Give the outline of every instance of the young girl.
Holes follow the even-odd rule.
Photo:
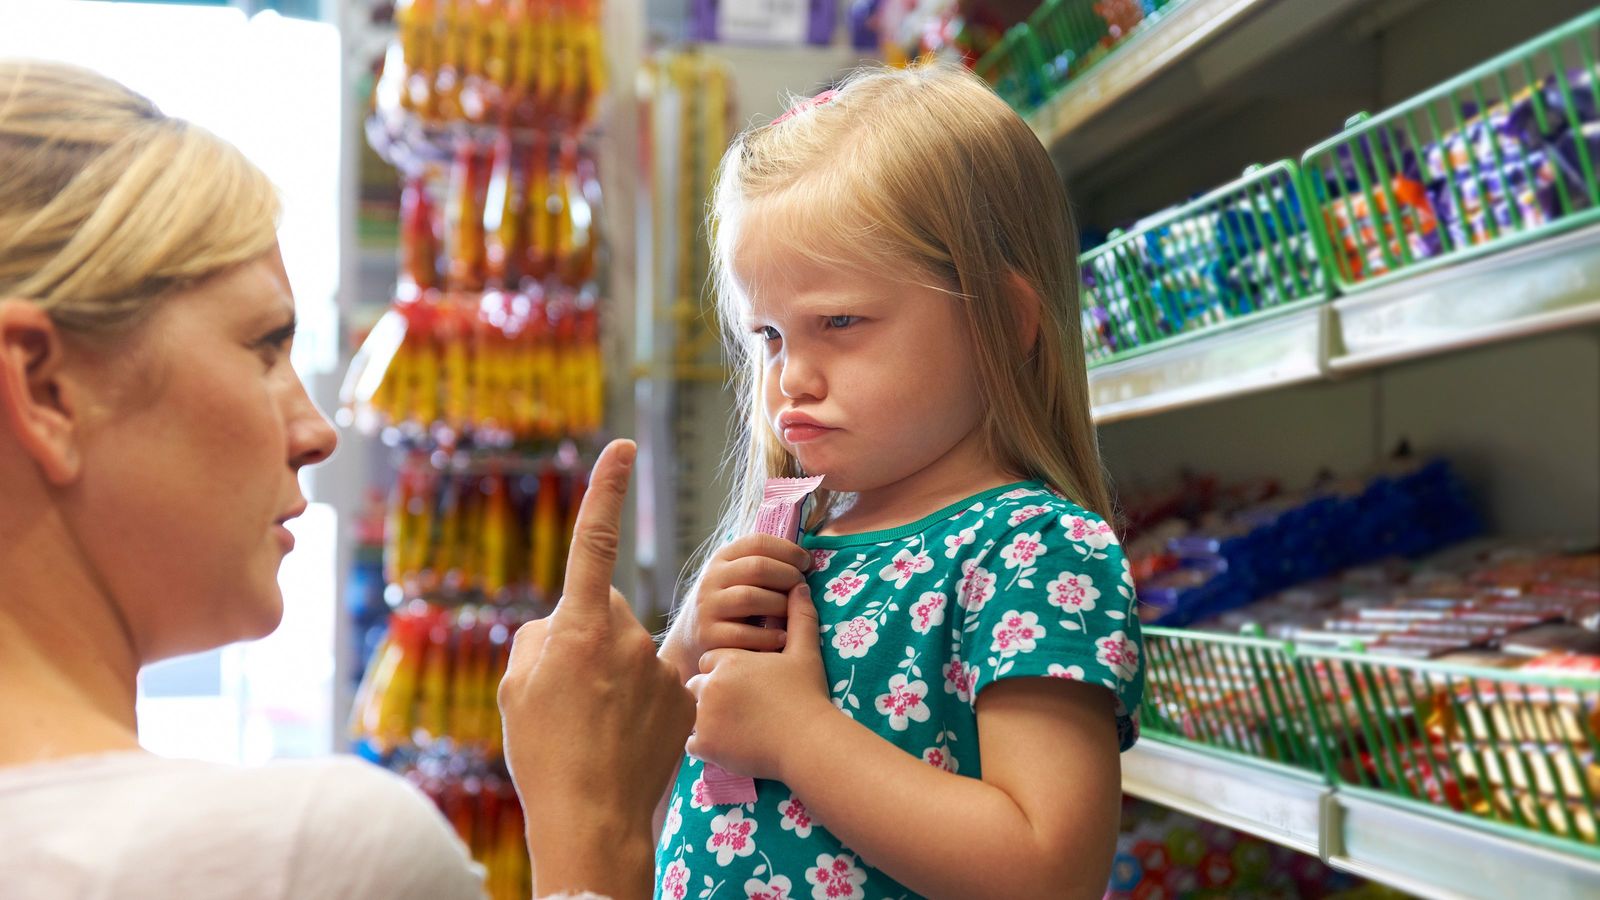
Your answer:
[[[698,698],[697,729],[669,799],[657,853],[658,898],[1101,897],[1118,827],[1120,752],[1133,744],[1143,679],[1131,576],[1107,518],[1110,506],[1090,417],[1079,320],[1076,238],[1063,189],[1030,128],[978,79],[959,68],[866,71],[737,140],[723,161],[714,212],[719,288],[749,418],[724,531],[738,536],[711,555],[662,649]],[[749,532],[768,477],[826,475],[798,545]],[[702,780],[706,762],[759,779],[754,804],[712,806]],[[749,617],[788,615],[787,631],[757,628]]]

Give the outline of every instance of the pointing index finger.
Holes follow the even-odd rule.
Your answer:
[[[595,463],[587,490],[583,496],[575,522],[562,595],[553,616],[608,616],[612,579],[617,558],[624,501],[636,452],[633,441],[617,440],[607,445]]]

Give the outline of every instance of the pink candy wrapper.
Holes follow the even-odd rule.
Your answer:
[[[823,481],[823,475],[806,478],[770,478],[764,487],[763,500],[758,510],[755,525],[755,533],[773,535],[792,542],[797,541],[803,502]],[[751,778],[735,775],[709,762],[704,767],[703,780],[705,801],[713,805],[754,803],[757,798],[755,783]],[[782,627],[783,619],[774,617],[766,617],[763,627]]]

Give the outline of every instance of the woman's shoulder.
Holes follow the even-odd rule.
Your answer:
[[[227,885],[249,882],[258,896],[352,896],[481,897],[483,878],[450,828],[426,797],[400,777],[348,756],[236,766],[129,753],[95,756],[0,771],[0,798],[12,814],[1,824],[0,859],[29,847],[61,854],[60,864],[40,874],[58,879],[40,888],[111,886],[124,895],[140,896],[139,885],[160,886],[164,878],[184,884],[203,875]]]

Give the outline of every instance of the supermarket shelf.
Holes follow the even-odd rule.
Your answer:
[[[1320,304],[1188,340],[1153,352],[1090,369],[1089,378],[1090,397],[1095,421],[1102,424],[1204,403],[1323,378],[1326,347],[1331,328],[1329,307]]]
[[[1126,793],[1278,843],[1309,854],[1320,855],[1323,808],[1331,789],[1313,776],[1238,762],[1146,737],[1122,756],[1123,788]]]
[[[1332,793],[1328,807],[1326,861],[1334,867],[1422,896],[1472,898],[1536,897],[1545,900],[1600,897],[1600,860],[1537,843],[1533,837],[1507,837],[1489,830],[1452,823],[1425,812],[1406,809],[1392,801],[1366,797],[1360,790],[1340,788]]]
[[[1128,794],[1322,858],[1336,868],[1424,897],[1477,898],[1536,897],[1545,900],[1600,897],[1600,857],[1561,847],[1560,842],[1533,834],[1506,835],[1492,827],[1454,823],[1414,803],[1383,797],[1358,788],[1332,788],[1318,778],[1266,762],[1237,761],[1147,736],[1122,757],[1123,789]]]
[[[1353,371],[1534,334],[1600,322],[1600,227],[1591,227],[1390,284],[1334,301],[1343,352],[1330,358],[1327,366],[1335,372]]]
[[[1278,49],[1324,29],[1349,11],[1369,5],[1372,0],[1183,0],[1122,42],[1105,60],[1087,69],[1026,119],[1045,146],[1054,149],[1069,133],[1072,137],[1068,161],[1075,171],[1144,136],[1185,112],[1215,102],[1214,88],[1263,62]],[[1132,94],[1172,74],[1179,77],[1162,80],[1158,108],[1130,108],[1126,101]]]

